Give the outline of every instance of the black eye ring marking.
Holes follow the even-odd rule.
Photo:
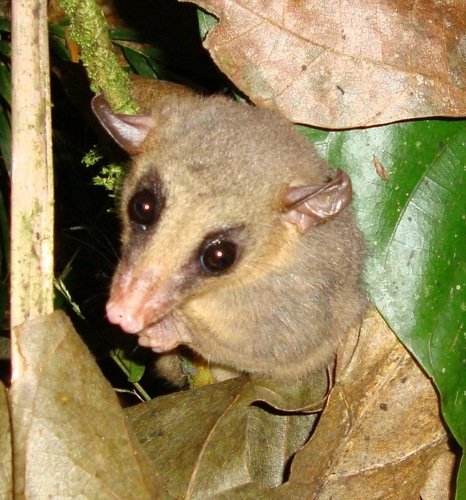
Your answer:
[[[238,256],[238,248],[235,242],[225,236],[218,236],[211,239],[207,239],[201,248],[199,255],[199,261],[202,271],[209,276],[217,276],[227,271],[236,263]]]
[[[144,187],[135,192],[128,202],[127,209],[129,219],[141,229],[146,230],[157,222],[160,216],[165,201],[160,192],[159,186],[156,184],[153,189]]]

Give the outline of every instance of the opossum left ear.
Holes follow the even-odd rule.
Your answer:
[[[119,146],[123,148],[129,155],[136,155],[141,152],[141,146],[154,124],[150,115],[133,115],[115,114],[104,96],[101,94],[94,97],[91,103],[92,110],[103,127]]]
[[[314,185],[295,187],[290,187],[285,195],[284,202],[285,209],[282,215],[284,220],[297,226],[298,230],[303,233],[307,232],[311,228],[318,224],[322,223],[335,217],[345,208],[349,205],[352,199],[352,187],[350,178],[343,170],[339,169],[333,179],[327,182]]]

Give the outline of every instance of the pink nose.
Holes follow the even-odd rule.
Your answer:
[[[176,290],[176,280],[170,279],[166,282],[161,282],[159,270],[154,266],[142,272],[132,269],[124,269],[115,277],[110,296],[106,306],[107,317],[110,322],[120,326],[123,331],[130,334],[140,333],[163,318],[174,304],[174,297]]]
[[[140,314],[138,315],[134,307],[132,308],[118,301],[109,300],[106,306],[107,318],[111,323],[119,325],[124,332],[132,334],[139,332],[144,328],[145,324],[143,317]]]

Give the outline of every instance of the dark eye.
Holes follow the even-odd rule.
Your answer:
[[[229,269],[236,261],[237,255],[237,248],[236,244],[228,240],[223,240],[219,238],[205,244],[200,253],[200,257],[199,258],[202,269],[209,275],[218,275]]]
[[[144,226],[149,226],[155,222],[159,215],[160,209],[158,200],[155,194],[151,191],[147,189],[144,189],[134,194],[130,200],[128,206],[129,219],[139,225]]]

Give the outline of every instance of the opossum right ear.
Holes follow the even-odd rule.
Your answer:
[[[92,99],[91,106],[95,115],[103,127],[116,143],[126,151],[129,155],[136,155],[141,152],[141,146],[154,124],[150,115],[134,115],[118,114],[114,113],[103,94],[99,94]]]
[[[316,225],[322,223],[335,217],[352,202],[352,186],[350,178],[343,170],[338,169],[334,177],[334,179],[320,184],[289,188],[284,200],[285,204],[285,209],[282,217],[287,221],[295,225],[301,233],[304,233]]]

